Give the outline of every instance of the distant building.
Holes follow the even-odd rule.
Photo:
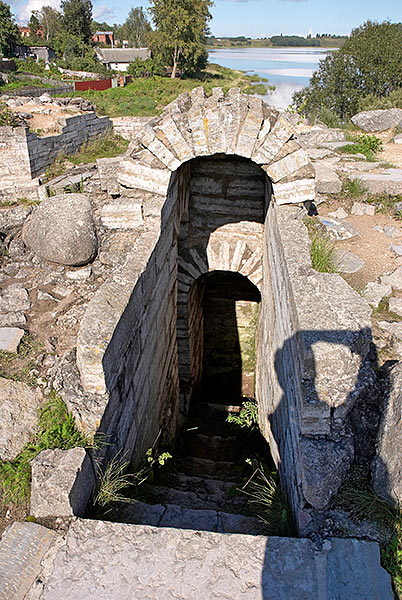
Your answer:
[[[124,72],[128,70],[129,64],[137,58],[144,60],[151,57],[151,51],[147,48],[117,48],[111,49],[99,48],[95,48],[95,52],[99,61],[103,63],[108,69],[116,70]]]
[[[22,38],[26,37],[30,37],[31,33],[30,28],[27,26],[18,26],[19,31]],[[36,36],[42,38],[46,37],[42,29],[39,28],[36,32]]]
[[[92,36],[92,40],[97,43],[102,43],[106,45],[114,46],[114,32],[112,31],[106,31],[104,32],[100,31],[96,31]]]
[[[32,56],[33,54],[36,59],[37,60],[42,59],[47,63],[51,62],[55,60],[56,60],[57,56],[53,49],[45,46],[30,46],[30,51]]]

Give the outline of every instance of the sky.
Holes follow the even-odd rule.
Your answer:
[[[310,32],[314,35],[318,33],[349,34],[351,30],[367,20],[382,21],[388,19],[393,22],[402,22],[402,0],[216,0],[211,10],[212,18],[210,25],[211,33],[217,37],[224,36],[270,37],[277,34],[306,35]],[[95,20],[112,23],[123,23],[131,7],[142,6],[146,8],[150,5],[145,1],[121,0],[116,6],[115,1],[93,0],[94,9],[93,14]],[[59,8],[60,0],[14,0],[10,3],[17,22],[23,24],[28,20],[32,10],[37,10],[46,5]]]

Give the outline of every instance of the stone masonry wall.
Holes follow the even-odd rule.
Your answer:
[[[74,153],[89,139],[105,132],[112,126],[109,117],[102,117],[98,118],[93,111],[85,114],[65,118],[65,123],[62,129],[62,133],[54,136],[40,137],[35,133],[29,131],[27,127],[12,128],[8,127],[0,127],[0,198],[6,198],[11,194],[21,197],[25,195],[29,197],[36,193],[38,182],[34,179],[44,173],[46,169],[60,153]]]

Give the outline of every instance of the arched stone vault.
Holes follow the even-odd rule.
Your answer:
[[[372,376],[366,360],[370,341],[370,307],[338,275],[316,273],[311,267],[308,235],[295,207],[279,206],[314,199],[314,172],[305,152],[294,139],[293,127],[286,117],[257,98],[242,95],[237,88],[225,94],[218,87],[208,99],[201,87],[181,96],[147,124],[131,142],[117,177],[127,200],[140,204],[142,220],[133,234],[133,249],[91,300],[81,325],[77,346],[77,362],[89,410],[78,404],[70,406],[82,427],[100,427],[112,440],[107,449],[138,460],[160,434],[173,437],[180,420],[180,389],[187,358],[179,349],[190,340],[195,312],[188,309],[193,281],[210,270],[234,271],[248,277],[261,292],[256,375],[261,431],[269,442],[301,531],[310,520],[309,507],[324,508],[341,483],[353,458],[353,440],[348,423],[348,413]],[[224,174],[219,192],[212,176],[202,179],[206,192],[197,205],[199,190],[190,185],[195,164],[212,171],[223,163],[239,181],[232,191],[232,180]],[[253,193],[243,202],[243,192],[255,180],[258,184],[254,202]],[[194,377],[189,363],[188,368],[190,391]],[[207,231],[202,233],[204,214]]]

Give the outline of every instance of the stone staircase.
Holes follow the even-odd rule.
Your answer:
[[[251,516],[248,508],[247,497],[238,491],[248,473],[244,460],[247,449],[246,436],[236,431],[226,420],[228,413],[240,412],[240,405],[229,406],[222,404],[200,403],[190,414],[182,433],[176,443],[172,464],[156,473],[155,479],[150,483],[143,484],[140,489],[141,499],[131,504],[123,504],[113,519],[125,523],[229,533],[240,533],[256,535],[266,534],[265,527],[259,519]]]

